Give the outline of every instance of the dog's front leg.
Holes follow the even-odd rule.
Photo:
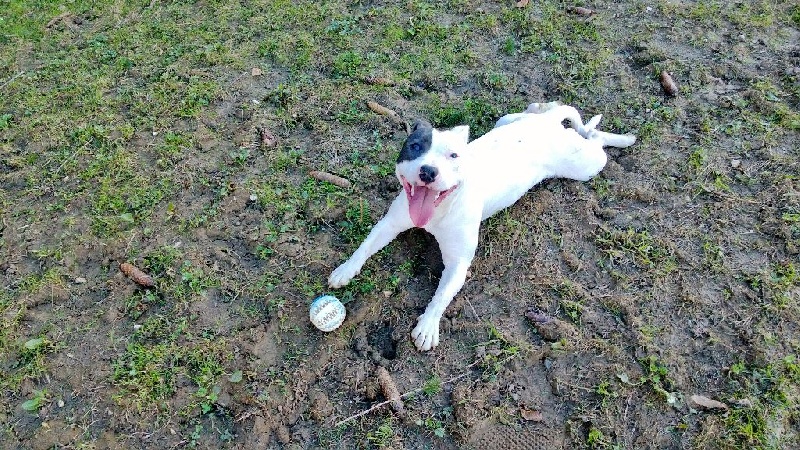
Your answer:
[[[444,236],[437,235],[445,267],[438,287],[432,299],[427,306],[425,311],[418,319],[418,323],[412,331],[411,335],[416,347],[421,351],[427,351],[437,346],[439,342],[439,322],[448,305],[463,286],[477,246],[478,238],[477,228],[469,231],[469,235],[460,234],[456,236],[452,235],[452,230]]]
[[[328,280],[329,287],[338,288],[348,284],[351,279],[358,274],[367,259],[387,245],[401,232],[411,228],[412,224],[407,213],[402,214],[407,207],[402,206],[403,200],[399,197],[393,203],[386,215],[372,229],[367,237],[350,258],[331,273]]]

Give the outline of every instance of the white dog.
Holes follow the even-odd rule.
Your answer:
[[[439,341],[439,321],[448,305],[463,285],[477,247],[481,221],[514,203],[537,183],[546,178],[565,177],[585,182],[600,172],[608,160],[603,146],[628,147],[636,141],[635,136],[606,133],[594,129],[602,116],[595,116],[585,126],[575,108],[553,102],[544,104],[534,103],[523,113],[506,115],[499,120],[495,128],[480,138],[468,143],[469,127],[461,126],[442,131],[434,129],[427,123],[417,121],[402,148],[396,166],[396,174],[404,190],[392,203],[385,217],[378,222],[350,259],[333,271],[328,280],[330,287],[337,288],[345,285],[359,273],[367,259],[393,240],[398,234],[413,227],[423,228],[434,235],[439,244],[445,268],[436,292],[411,334],[417,349],[426,351],[436,347]],[[573,128],[565,128],[561,123],[567,119]]]

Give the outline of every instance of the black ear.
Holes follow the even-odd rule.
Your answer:
[[[424,120],[420,119],[416,119],[410,130],[413,132],[419,129],[424,129],[422,130],[431,129],[432,125],[428,122]]]
[[[414,124],[411,132],[405,141],[398,157],[398,163],[415,159],[427,152],[430,149],[432,141],[432,134],[433,128],[428,122],[421,120],[417,120]]]

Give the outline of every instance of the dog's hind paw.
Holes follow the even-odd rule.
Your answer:
[[[351,265],[347,262],[340,266],[332,272],[328,279],[328,283],[329,287],[334,288],[338,288],[347,285],[353,277],[357,275],[359,271],[357,269],[353,269]]]
[[[419,316],[417,326],[411,331],[411,336],[417,349],[421,351],[427,351],[436,347],[439,342],[439,317],[428,317],[425,313],[424,315]]]
[[[587,123],[586,122],[585,128],[587,131],[596,129],[598,125],[602,118],[602,114],[601,114],[593,116]]]

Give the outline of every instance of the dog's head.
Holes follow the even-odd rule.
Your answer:
[[[415,226],[422,227],[430,221],[436,208],[450,194],[457,189],[462,180],[459,171],[461,153],[467,146],[469,135],[469,126],[461,126],[442,131],[436,130],[428,122],[418,121],[414,125],[399,154],[396,169],[396,174],[404,188],[409,204],[409,214]]]

